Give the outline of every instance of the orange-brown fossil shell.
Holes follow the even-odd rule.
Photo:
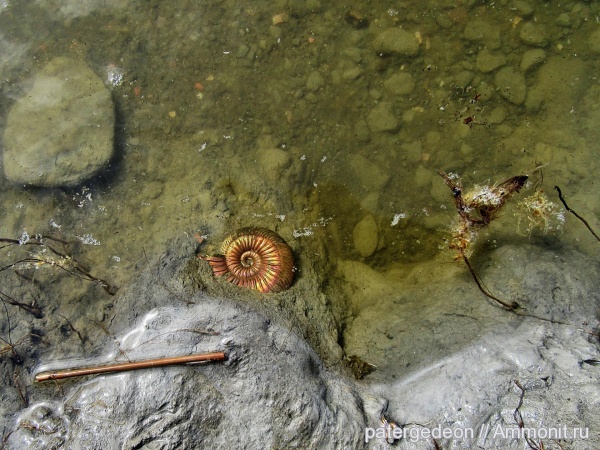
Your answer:
[[[279,292],[287,289],[292,285],[294,265],[292,251],[283,239],[277,233],[265,228],[254,228],[250,227],[240,229],[225,239],[221,248],[222,255],[200,257],[209,262],[215,276],[225,276],[227,280],[237,285],[257,290],[264,293],[269,292]]]

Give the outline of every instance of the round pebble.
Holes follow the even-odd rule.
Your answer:
[[[525,52],[524,53],[521,60],[520,68],[523,73],[525,73],[537,67],[545,61],[546,57],[546,52],[541,49],[532,49]]]
[[[8,113],[4,137],[4,147],[3,158],[5,175],[9,180],[23,184],[48,187],[73,187],[93,176],[109,163],[114,151],[114,107],[110,93],[100,78],[81,61],[65,57],[59,57],[50,61],[38,74],[33,81],[33,86],[29,92],[15,103]]]
[[[379,54],[386,55],[415,56],[419,53],[420,47],[419,43],[414,33],[409,32],[400,28],[390,28],[378,34],[373,43],[374,49]]]
[[[354,245],[357,251],[364,257],[368,257],[375,253],[379,242],[378,227],[374,217],[370,213],[354,226],[353,235]]]
[[[532,22],[527,22],[520,28],[519,36],[522,42],[528,45],[543,47],[547,46],[549,41],[548,40],[547,34],[543,26]]]

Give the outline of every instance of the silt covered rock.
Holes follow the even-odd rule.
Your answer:
[[[8,114],[4,138],[4,151],[3,158],[5,175],[10,181],[29,185],[51,187],[69,187],[77,185],[94,175],[107,164],[113,154],[114,122],[114,108],[110,93],[98,76],[82,62],[60,56],[47,64],[34,79],[32,89],[14,104]]]

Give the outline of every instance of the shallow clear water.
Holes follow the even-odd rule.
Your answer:
[[[3,2],[0,11],[1,126],[14,101],[25,94],[37,72],[57,55],[84,61],[110,88],[116,109],[115,159],[96,177],[72,189],[23,187],[2,178],[0,237],[14,238],[39,233],[86,244],[78,253],[95,275],[125,287],[140,269],[164,252],[172,238],[201,233],[215,247],[227,232],[243,226],[267,226],[284,236],[299,257],[332,283],[326,292],[342,310],[339,317],[357,317],[369,302],[384,301],[383,312],[388,293],[441,280],[473,288],[465,267],[452,264],[454,254],[445,248],[457,218],[451,193],[437,170],[459,175],[466,187],[489,185],[526,173],[531,180],[472,247],[482,262],[489,251],[507,244],[531,242],[541,246],[573,246],[584,252],[593,252],[593,237],[570,215],[564,224],[550,222],[551,230],[528,229],[527,211],[519,213],[516,203],[540,189],[559,207],[553,185],[560,185],[571,206],[598,228],[598,125],[600,118],[598,67],[600,6],[596,3],[514,2],[378,2],[331,3],[314,0],[240,3],[228,1],[122,2]],[[382,55],[376,40],[384,30],[396,27],[413,34],[418,50],[412,55]],[[516,100],[497,76],[503,67],[512,67],[525,82],[524,100]],[[524,70],[524,54],[542,49],[544,56]],[[353,335],[368,335],[379,319],[375,317]],[[370,295],[356,291],[369,280]],[[425,288],[415,304],[427,304]],[[365,220],[376,226],[357,226]]]

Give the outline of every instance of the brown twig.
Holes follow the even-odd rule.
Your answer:
[[[481,292],[486,296],[491,299],[497,302],[507,309],[513,311],[517,310],[521,306],[516,302],[514,301],[511,303],[506,302],[493,295],[489,290],[484,284],[477,272],[475,271],[466,255],[462,251],[462,258],[467,266],[473,278]]]
[[[12,341],[11,333],[11,329],[10,316],[8,312],[8,309],[6,305],[6,301],[0,297],[0,301],[1,300],[4,307],[7,321],[7,329],[8,341],[2,338],[0,338],[3,341],[8,345],[12,354],[12,359],[15,364],[19,365],[23,363],[23,359],[20,355],[16,350],[14,345]]]
[[[57,261],[48,261],[41,258],[31,257],[33,258],[26,258],[16,262],[0,268],[0,272],[24,263],[40,264],[47,264],[55,266],[67,272],[72,275],[98,284],[111,295],[116,294],[117,288],[111,285],[103,279],[93,276],[76,260],[68,255],[57,250],[51,246],[43,242],[43,239],[48,239],[65,245],[69,244],[65,241],[47,236],[39,236],[38,238],[34,238],[22,244],[19,240],[7,238],[0,238],[0,242],[20,246],[40,246],[52,253],[63,261],[68,262],[69,267],[64,263]]]
[[[520,409],[523,404],[524,397],[526,390],[518,380],[515,380],[514,383],[521,391],[520,395],[519,402],[513,414],[513,417],[519,429],[523,429],[525,426],[523,418]],[[532,439],[526,434],[523,435],[527,443],[532,450],[544,450],[544,445],[542,441],[536,442]]]
[[[587,228],[596,239],[596,240],[600,242],[600,238],[593,230],[586,220],[568,206],[565,200],[559,187],[558,186],[554,186],[555,189],[558,193],[559,198],[562,203],[567,211],[571,213],[581,221]]]
[[[35,376],[35,382],[39,382],[69,378],[89,375],[142,369],[146,368],[159,367],[170,365],[191,363],[207,361],[221,361],[226,359],[226,354],[223,352],[206,353],[176,357],[162,358],[133,362],[123,363],[85,368],[80,368],[62,371],[40,373]]]
[[[42,318],[43,314],[41,308],[33,306],[17,301],[0,290],[0,298],[5,302],[14,306],[16,306],[30,313],[37,318]]]
[[[508,303],[493,295],[483,282],[471,264],[468,258],[470,248],[475,240],[478,231],[486,228],[497,215],[499,211],[511,196],[523,187],[528,178],[524,175],[513,177],[491,187],[481,188],[477,191],[464,194],[460,183],[442,171],[437,171],[451,191],[454,204],[460,219],[458,225],[455,229],[448,247],[457,251],[456,261],[462,258],[479,289],[484,295],[498,303],[508,310],[514,311],[519,308],[519,304],[515,302]]]
[[[19,372],[18,368],[15,368],[15,372],[13,374],[13,382],[19,394],[19,396],[24,406],[24,407],[28,407],[29,403],[27,398],[23,390],[19,381]]]
[[[57,314],[61,317],[66,321],[71,330],[77,334],[79,338],[83,345],[85,342],[85,340],[81,333],[76,329],[68,318],[60,314]]]

